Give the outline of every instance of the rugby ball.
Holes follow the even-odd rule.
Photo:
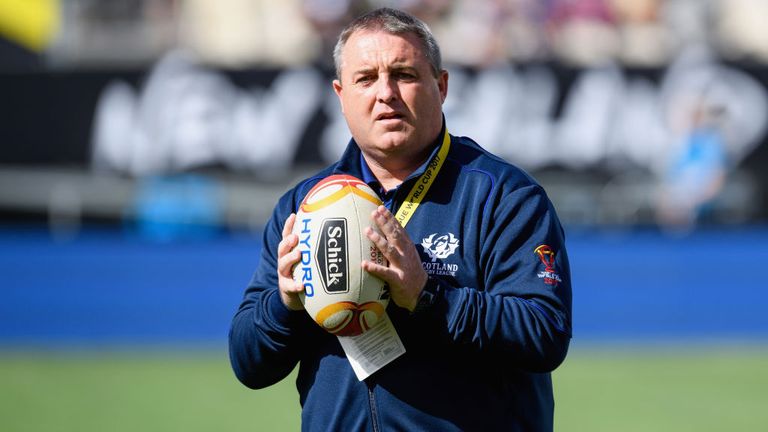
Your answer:
[[[367,184],[350,175],[332,175],[320,181],[307,194],[299,208],[293,230],[298,236],[301,259],[293,269],[293,279],[302,282],[304,289],[301,298],[306,311],[324,330],[339,336],[357,336],[370,329],[383,317],[389,298],[388,288],[383,281],[362,269],[361,262],[367,260],[386,266],[386,260],[376,246],[364,234],[363,229],[368,226],[375,228],[369,215],[382,203],[378,196]]]

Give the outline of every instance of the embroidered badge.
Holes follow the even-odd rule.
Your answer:
[[[422,240],[421,245],[432,262],[423,262],[422,264],[426,272],[431,275],[447,275],[455,277],[458,270],[458,264],[439,262],[437,260],[443,260],[454,254],[458,248],[460,243],[458,239],[451,233],[440,235],[433,233]]]
[[[423,239],[421,243],[425,251],[434,262],[438,259],[444,259],[453,254],[459,246],[459,240],[451,233],[438,236],[436,232]]]
[[[537,254],[540,260],[545,267],[545,269],[537,274],[538,277],[543,280],[545,284],[551,285],[555,286],[562,281],[555,268],[556,262],[556,254],[549,245],[540,245],[535,249],[534,253]]]

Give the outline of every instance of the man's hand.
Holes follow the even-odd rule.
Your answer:
[[[293,268],[300,260],[301,255],[299,250],[295,248],[298,244],[299,239],[297,234],[292,233],[296,215],[292,213],[286,220],[284,226],[282,233],[282,239],[278,246],[278,256],[277,267],[279,291],[282,301],[288,309],[295,311],[305,309],[298,295],[304,291],[301,281],[294,281],[292,273]]]
[[[384,206],[380,206],[370,214],[372,219],[380,231],[381,235],[370,227],[365,227],[365,234],[378,248],[389,262],[389,268],[366,261],[361,262],[363,269],[385,281],[389,285],[391,297],[395,304],[412,312],[427,281],[428,275],[422,266],[419,254],[405,230],[388,210]]]

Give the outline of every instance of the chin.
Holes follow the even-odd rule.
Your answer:
[[[407,134],[399,133],[387,133],[377,139],[375,143],[375,147],[380,150],[384,152],[391,152],[396,151],[399,149],[410,147],[409,146],[411,136]]]

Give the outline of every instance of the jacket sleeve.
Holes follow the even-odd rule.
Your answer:
[[[479,259],[485,287],[453,287],[443,281],[437,281],[434,306],[425,313],[434,314],[430,319],[443,320],[440,327],[450,341],[504,357],[509,364],[531,372],[547,372],[553,370],[564,360],[571,337],[571,293],[570,272],[563,231],[551,203],[540,185],[530,185],[497,198],[493,203],[495,208],[483,218],[484,232]]]
[[[279,202],[264,230],[261,253],[256,272],[244,294],[244,298],[232,321],[229,336],[229,350],[231,365],[236,376],[243,384],[251,388],[262,388],[280,381],[292,371],[299,359],[297,348],[300,344],[296,340],[299,336],[299,330],[308,315],[303,311],[291,311],[285,307],[279,296],[277,274],[277,247],[282,237],[282,230],[285,220],[292,210],[292,200],[287,194]]]

